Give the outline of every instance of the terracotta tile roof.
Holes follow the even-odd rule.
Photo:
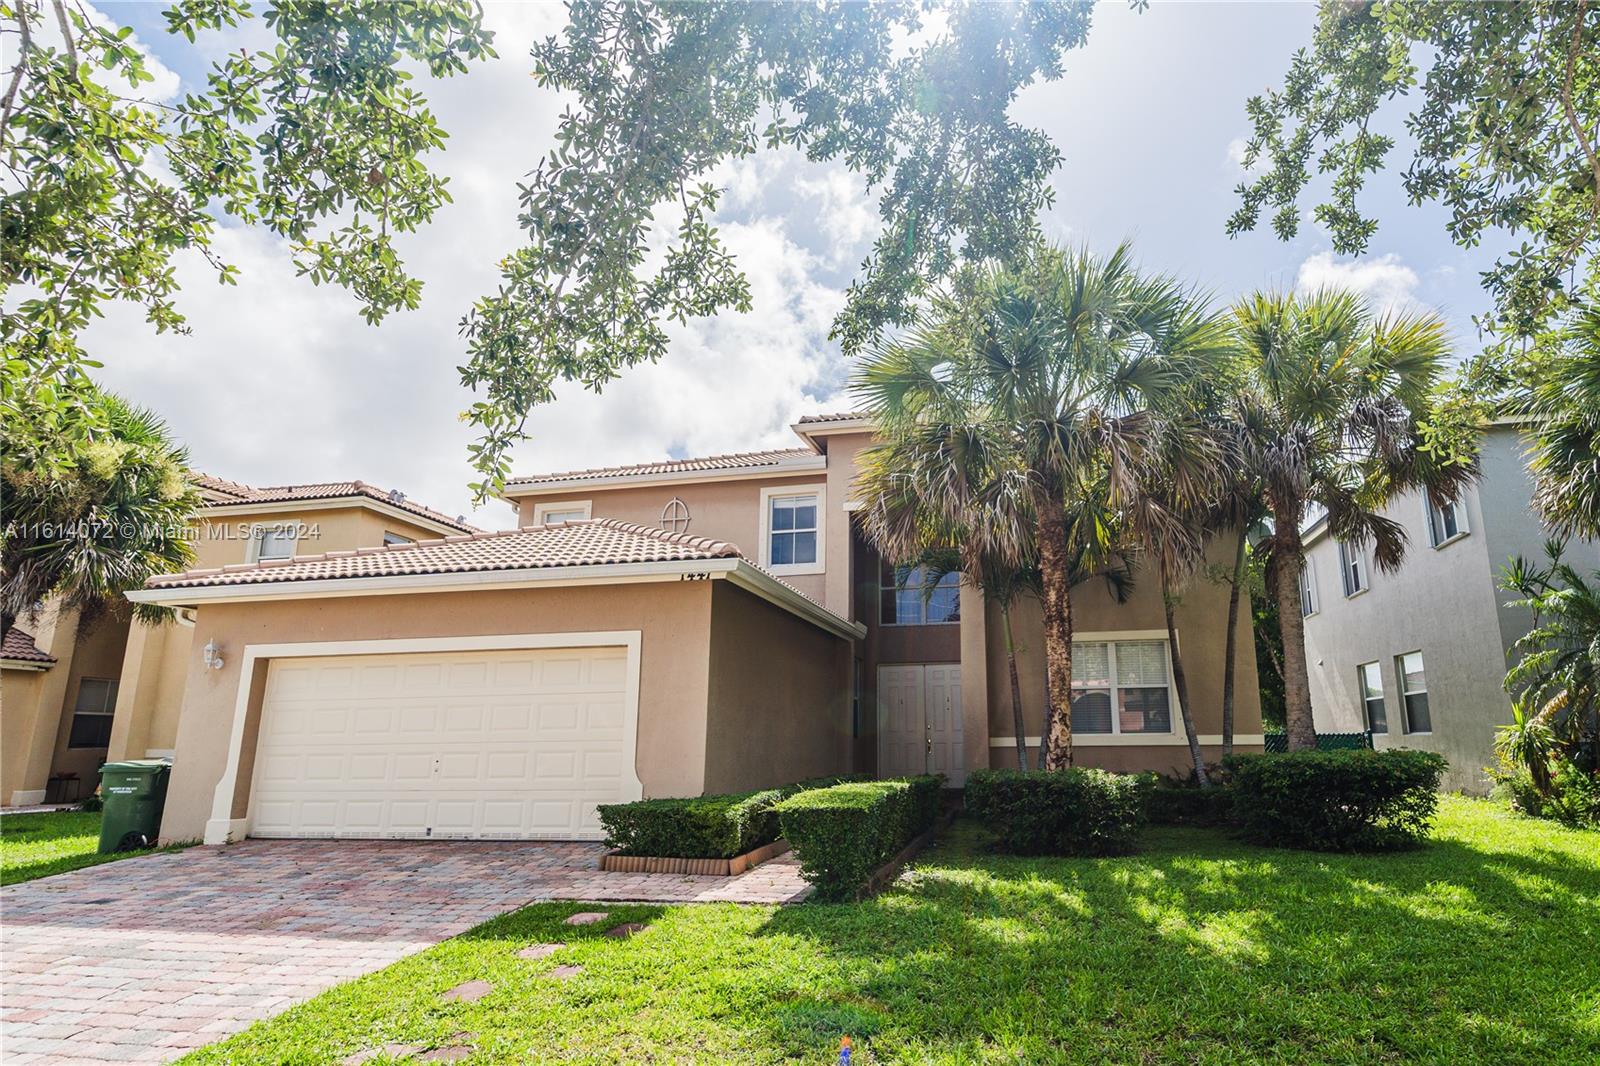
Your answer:
[[[181,588],[349,578],[476,572],[741,557],[736,547],[723,542],[611,520],[590,520],[420,541],[416,543],[367,548],[159,576],[146,583],[149,589]]]
[[[648,463],[533,475],[509,479],[508,485],[584,480],[599,478],[622,478],[661,474],[704,472],[752,467],[779,467],[788,462],[804,458],[816,459],[817,453],[809,447],[755,451]]]
[[[57,662],[56,658],[44,652],[35,645],[32,635],[14,626],[6,633],[0,652],[0,657],[6,660],[23,661],[49,665]]]
[[[807,415],[800,417],[798,424],[805,425],[809,424],[856,420],[865,417],[864,413],[856,411]]]
[[[203,474],[196,474],[193,479],[209,506],[305,501],[359,497],[383,502],[409,513],[426,518],[466,533],[482,532],[465,521],[464,516],[452,517],[406,498],[403,493],[386,490],[359,480],[327,483],[256,487]]]

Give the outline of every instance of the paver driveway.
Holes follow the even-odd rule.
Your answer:
[[[7,1063],[159,1062],[224,1037],[336,984],[377,969],[511,909],[539,899],[784,902],[806,893],[793,861],[775,860],[738,878],[605,874],[597,870],[600,845],[569,843],[341,841],[249,841],[224,848],[198,847],[104,865],[0,888],[0,1059]]]

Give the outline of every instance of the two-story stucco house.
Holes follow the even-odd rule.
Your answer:
[[[596,803],[761,787],[839,771],[893,776],[934,770],[959,785],[971,768],[1016,765],[1003,644],[979,594],[951,579],[925,595],[922,574],[887,565],[863,538],[852,493],[859,454],[874,438],[867,421],[849,413],[801,419],[797,447],[515,478],[503,492],[520,514],[516,530],[196,571],[158,579],[133,598],[184,607],[194,618],[164,835],[220,841],[246,836],[597,838]],[[1121,769],[1181,770],[1188,764],[1159,592],[1147,581],[1120,605],[1098,581],[1076,593],[1077,687],[1074,697],[1078,763]],[[1226,588],[1199,580],[1178,608],[1178,633],[1206,754],[1218,756]],[[1044,708],[1041,620],[1036,606],[1016,619],[1029,746],[1037,746]],[[1241,613],[1237,745],[1258,750],[1262,742],[1249,612]]]
[[[1481,480],[1453,505],[1437,509],[1415,492],[1394,499],[1384,512],[1406,529],[1410,547],[1397,574],[1376,572],[1369,554],[1330,537],[1323,521],[1308,529],[1301,595],[1315,725],[1320,734],[1371,731],[1375,748],[1408,747],[1436,751],[1450,760],[1444,786],[1478,794],[1490,787],[1484,769],[1494,763],[1494,731],[1511,721],[1511,701],[1503,686],[1513,643],[1531,628],[1529,612],[1506,605],[1516,597],[1497,588],[1501,570],[1516,556],[1541,561],[1547,534],[1532,507],[1532,480],[1523,456],[1525,445],[1516,423],[1504,422],[1487,428],[1481,448]],[[1600,544],[1576,541],[1567,548],[1567,559],[1586,571],[1600,566]]]
[[[78,612],[49,602],[9,633],[0,666],[3,705],[0,770],[0,801],[11,806],[77,798],[96,789],[98,768],[106,761],[173,754],[191,650],[193,618],[187,611],[165,625],[148,626],[112,613],[83,622]],[[190,533],[199,567],[211,568],[287,558],[291,555],[408,542],[473,530],[468,524],[361,481],[258,487],[201,475],[195,481],[205,503]]]

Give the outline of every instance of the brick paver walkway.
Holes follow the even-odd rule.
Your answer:
[[[132,859],[0,888],[0,1061],[7,1063],[161,1062],[225,1037],[334,985],[369,973],[513,908],[538,900],[791,902],[808,894],[792,856],[783,856],[736,878],[600,872],[598,845],[566,842],[249,841],[224,848],[202,847]]]

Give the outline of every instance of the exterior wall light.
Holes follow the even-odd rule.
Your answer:
[[[218,670],[223,669],[224,661],[221,650],[216,641],[212,639],[203,647],[203,662],[209,669]]]

